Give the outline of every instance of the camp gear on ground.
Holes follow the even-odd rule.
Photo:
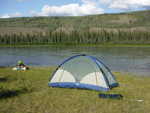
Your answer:
[[[11,70],[24,70],[24,71],[28,69],[27,67],[15,67]]]
[[[114,75],[113,75],[105,64],[103,63],[98,59],[92,56],[82,54],[80,55],[73,56],[67,59],[60,64],[55,71],[52,76],[49,83],[49,86],[54,87],[73,88],[79,88],[96,90],[103,91],[107,91],[114,87],[118,86],[118,84],[115,79]]]
[[[30,68],[26,66],[23,61],[19,60],[17,63],[17,66],[11,69],[14,70],[28,70]]]
[[[99,94],[100,99],[101,98],[114,99],[122,99],[124,97],[120,94]]]

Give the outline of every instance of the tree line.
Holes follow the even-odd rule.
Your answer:
[[[136,31],[129,31],[131,30],[126,31],[122,30],[112,31],[105,30],[105,29],[97,31],[91,31],[88,29],[84,29],[86,30],[74,30],[67,32],[62,30],[56,31],[50,31],[52,30],[47,31],[33,32],[27,33],[22,32],[10,33],[1,33],[0,36],[0,44],[5,44],[9,45],[18,44],[56,44],[60,43],[61,44],[65,43],[72,44],[93,44],[112,43],[136,43],[145,44],[150,43],[150,32],[146,31],[140,31],[142,32]]]

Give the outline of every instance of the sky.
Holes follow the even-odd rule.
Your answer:
[[[20,17],[24,17],[41,16],[78,16],[91,15],[109,13],[115,13],[132,11],[136,11],[141,10],[150,9],[150,0],[0,0],[0,18]]]

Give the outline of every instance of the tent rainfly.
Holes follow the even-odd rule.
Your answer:
[[[49,81],[48,85],[52,87],[73,88],[79,88],[96,90],[101,91],[107,91],[114,87],[117,87],[118,85],[113,74],[111,72],[107,66],[98,59],[92,56],[84,55],[86,54],[83,54],[79,55],[73,56],[62,62],[57,68],[54,72]]]

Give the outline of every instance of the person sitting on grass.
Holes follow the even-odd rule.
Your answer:
[[[30,68],[26,66],[22,60],[19,60],[17,64],[17,67],[21,69],[28,70]]]
[[[23,61],[19,60],[17,63],[17,66],[22,67],[26,66],[25,65]]]

